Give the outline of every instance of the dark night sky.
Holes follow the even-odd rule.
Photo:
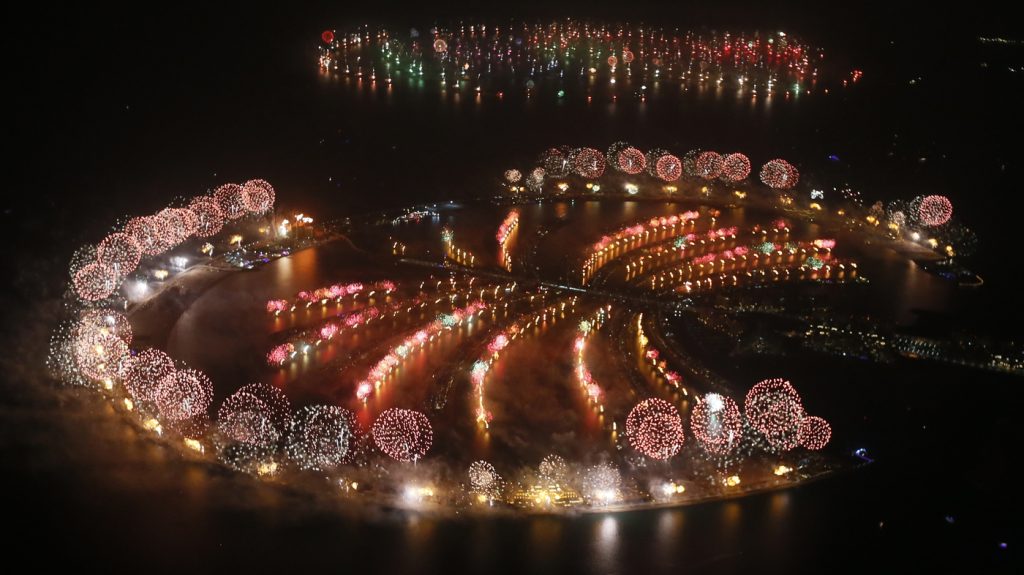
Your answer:
[[[862,3],[858,2],[551,2],[500,3],[462,2],[419,3],[409,6],[329,2],[261,8],[252,3],[209,6],[173,3],[124,9],[78,5],[60,9],[47,7],[44,13],[20,19],[28,24],[5,37],[10,93],[15,102],[9,115],[10,140],[19,144],[21,160],[14,163],[13,187],[21,196],[30,195],[37,201],[47,197],[68,199],[77,195],[73,184],[98,164],[110,139],[124,137],[109,129],[118,119],[125,100],[145,101],[149,94],[171,92],[176,110],[139,108],[136,113],[164,117],[173,112],[178,121],[186,121],[191,112],[201,111],[218,89],[234,89],[231,83],[304,46],[319,28],[368,19],[401,25],[455,17],[531,17],[584,16],[609,20],[627,19],[691,27],[701,26],[753,30],[788,29],[854,65],[869,65],[887,39],[901,36],[918,40],[907,44],[907,59],[929,60],[938,66],[967,39],[980,34],[1013,36],[1012,23],[998,3],[971,3],[953,11],[930,4],[920,8],[895,2]],[[194,85],[188,77],[215,78],[211,85]],[[226,63],[227,54],[239,54]]]

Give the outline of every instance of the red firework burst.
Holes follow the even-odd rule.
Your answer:
[[[744,180],[749,176],[751,169],[751,164],[748,158],[744,154],[738,153],[733,153],[723,157],[723,167],[721,175],[721,179],[728,182],[738,182]]]
[[[676,181],[682,176],[682,161],[677,157],[670,154],[666,154],[659,157],[656,162],[656,176],[665,181]]]
[[[723,168],[723,160],[721,155],[712,151],[704,151],[697,156],[695,160],[695,169],[696,175],[708,180],[716,178],[722,174]]]
[[[780,159],[774,159],[764,164],[760,172],[760,179],[766,185],[774,189],[790,189],[794,187],[799,180],[799,173],[796,168],[784,160]]]
[[[595,179],[603,175],[606,165],[605,157],[600,151],[592,148],[582,148],[575,152],[572,159],[573,170],[582,177],[589,179]]]
[[[634,147],[628,147],[618,152],[617,166],[622,172],[633,175],[642,172],[646,165],[646,160],[644,154],[638,149]]]

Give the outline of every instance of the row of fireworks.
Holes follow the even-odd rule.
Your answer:
[[[272,210],[275,200],[275,191],[267,181],[257,179],[241,184],[225,184],[216,189],[213,194],[194,197],[186,207],[169,207],[150,215],[133,218],[126,223],[123,228],[108,235],[94,247],[90,246],[76,253],[70,271],[74,292],[81,299],[90,302],[100,301],[110,297],[137,267],[142,257],[161,255],[190,238],[208,238],[220,232],[225,223],[253,214],[262,214]]]
[[[503,175],[505,183],[516,188],[521,183],[531,190],[539,191],[547,178],[562,178],[574,175],[590,180],[599,179],[609,167],[618,172],[628,175],[647,174],[667,182],[674,182],[685,176],[705,181],[717,180],[728,183],[737,183],[746,180],[753,169],[749,158],[741,153],[721,153],[705,150],[692,150],[680,158],[662,149],[653,149],[645,153],[639,149],[624,142],[615,142],[604,152],[590,147],[574,148],[565,146],[547,149],[541,156],[538,165],[525,174],[516,169],[506,170]],[[799,182],[799,171],[790,163],[782,159],[772,159],[763,164],[759,172],[761,182],[774,189],[784,190],[793,188]]]

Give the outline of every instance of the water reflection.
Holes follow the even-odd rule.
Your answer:
[[[595,553],[593,557],[594,565],[599,571],[607,573],[618,571],[620,542],[619,533],[619,519],[611,514],[593,523],[594,533],[592,539]]]

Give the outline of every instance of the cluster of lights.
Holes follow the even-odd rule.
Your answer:
[[[671,247],[659,243],[652,248],[626,260],[626,279],[631,280],[641,276],[648,268],[656,271],[667,264],[680,261],[688,262],[690,266],[701,263],[696,258],[704,252],[704,259],[708,261],[706,254],[708,250],[725,248],[737,239],[738,227],[728,226],[701,233],[690,233],[676,238]],[[722,253],[723,258],[745,257],[749,250],[744,246],[737,246],[731,249],[725,249]],[[755,229],[752,233],[765,235],[769,232]]]
[[[667,362],[663,360],[659,360],[662,354],[655,346],[651,344],[643,329],[643,313],[637,315],[636,325],[637,333],[637,338],[643,359],[650,363],[658,375],[660,375],[673,389],[681,391],[684,395],[688,395],[688,391],[682,384],[682,377],[678,372],[669,369]]]
[[[818,81],[818,66],[823,58],[823,52],[781,32],[769,35],[686,31],[631,24],[608,24],[566,19],[545,23],[522,22],[499,25],[461,22],[453,26],[439,25],[422,37],[415,28],[408,33],[364,26],[337,33],[331,30],[323,31],[317,63],[324,72],[345,74],[376,87],[379,78],[389,91],[397,80],[404,79],[411,84],[427,83],[439,86],[441,90],[471,91],[478,100],[483,94],[501,99],[510,86],[521,86],[526,97],[534,97],[540,86],[552,84],[551,91],[564,98],[571,83],[582,88],[588,103],[595,95],[591,85],[600,77],[611,89],[610,100],[618,98],[614,89],[618,83],[640,86],[640,99],[645,101],[647,85],[667,84],[685,91],[692,86],[713,86],[718,90],[726,85],[756,96],[784,92],[786,96],[808,92]],[[848,77],[855,82],[859,77],[856,72]]]
[[[582,279],[585,284],[602,267],[610,261],[610,256],[618,257],[623,254],[643,247],[652,242],[658,242],[673,238],[692,226],[699,217],[699,213],[695,211],[689,211],[666,217],[658,217],[622,228],[603,237],[591,247],[591,252],[582,265]]]
[[[455,244],[454,235],[454,231],[448,227],[442,228],[441,237],[442,242],[445,252],[445,256],[449,259],[459,264],[471,267],[475,265],[475,255],[469,251],[460,247]]]
[[[857,272],[856,263],[841,263],[834,265],[824,264],[819,267],[813,267],[807,263],[811,258],[799,265],[789,264],[771,265],[766,260],[755,257],[751,260],[744,260],[744,263],[751,263],[756,266],[742,274],[740,270],[731,270],[712,275],[715,270],[710,265],[702,270],[699,266],[696,270],[698,278],[694,278],[688,273],[681,277],[668,276],[668,280],[663,276],[657,278],[660,283],[655,287],[653,278],[651,289],[660,289],[664,283],[683,283],[674,290],[681,294],[693,294],[702,290],[739,286],[741,281],[759,284],[789,281],[824,281],[828,280],[843,281],[855,278]],[[725,261],[730,265],[736,261]],[[683,270],[690,273],[695,270]]]
[[[268,365],[275,366],[281,366],[301,353],[306,355],[314,347],[320,346],[323,342],[332,340],[343,333],[347,329],[356,329],[382,317],[381,307],[376,306],[359,309],[330,320],[321,325],[299,333],[293,336],[294,340],[275,345],[266,356]],[[406,307],[400,302],[389,302],[384,314],[395,313],[403,309],[411,309],[411,307]],[[420,307],[425,307],[426,303],[421,303]]]
[[[389,280],[383,280],[369,284],[357,282],[346,284],[334,284],[310,290],[304,290],[297,293],[294,300],[276,299],[267,300],[265,307],[268,313],[279,314],[286,311],[295,311],[301,304],[308,308],[317,303],[325,305],[332,301],[340,305],[347,296],[352,296],[353,299],[361,295],[372,297],[379,292],[386,296],[391,294],[397,287],[395,283]]]
[[[817,246],[814,242],[788,242],[783,245],[767,240],[756,243],[750,247],[740,246],[720,252],[712,252],[694,256],[688,249],[678,252],[691,257],[675,268],[663,269],[650,277],[649,286],[651,290],[659,290],[667,286],[680,284],[687,293],[701,287],[713,287],[713,282],[709,275],[719,271],[724,285],[738,285],[740,275],[736,273],[746,269],[744,277],[752,279],[758,273],[764,275],[770,272],[774,277],[784,276],[788,279],[791,270],[822,272],[829,278],[834,265],[841,272],[839,277],[844,277],[849,269],[851,278],[857,267],[855,262],[832,262],[831,250],[836,241],[822,238]],[[645,260],[663,263],[673,253],[668,251],[656,260]],[[642,261],[631,270],[637,275],[642,270]],[[754,229],[753,234],[766,234],[766,231]],[[734,239],[736,230],[732,228],[730,238]],[[775,233],[789,233],[786,228]]]
[[[471,321],[474,316],[488,307],[483,301],[475,301],[464,307],[455,310],[449,314],[444,314],[406,338],[399,344],[391,348],[389,352],[372,367],[366,377],[356,386],[356,395],[359,400],[365,401],[382,385],[384,381],[402,362],[413,351],[422,348],[425,344],[439,336],[443,331],[452,329],[466,322]]]
[[[593,377],[586,364],[585,357],[586,346],[589,336],[596,332],[603,324],[610,310],[610,306],[600,308],[587,320],[581,321],[574,344],[575,360],[575,372],[577,381],[588,400],[600,413],[604,413],[604,406],[601,401],[604,393],[600,386]]]
[[[512,263],[510,248],[512,234],[517,228],[519,224],[519,214],[518,210],[511,210],[500,225],[496,234],[496,239],[499,246],[499,255],[502,265],[507,271],[511,271]]]

